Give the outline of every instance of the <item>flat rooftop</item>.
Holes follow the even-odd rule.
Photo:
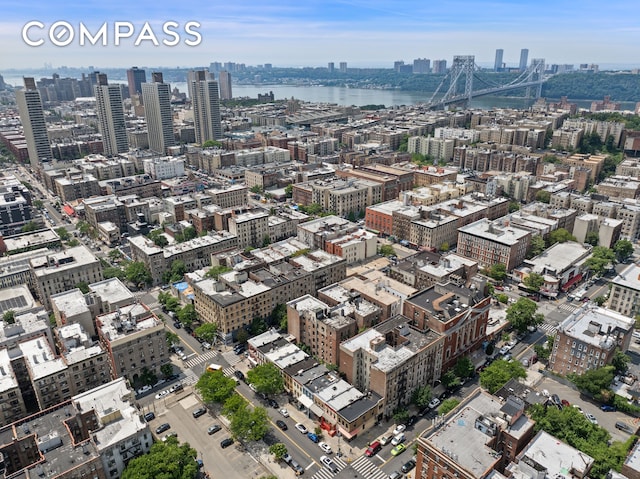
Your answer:
[[[525,264],[532,266],[532,271],[542,274],[543,270],[550,270],[555,271],[559,274],[579,263],[581,260],[585,260],[590,254],[591,248],[586,247],[582,244],[576,242],[569,241],[561,243],[557,243],[545,250],[539,255],[530,260],[526,260]]]
[[[90,284],[88,289],[100,296],[102,300],[111,304],[117,304],[132,303],[135,298],[133,294],[122,281],[117,278],[112,278]]]
[[[584,343],[608,350],[616,347],[616,338],[618,334],[626,334],[634,328],[634,320],[620,313],[601,307],[599,307],[594,304],[587,303],[570,314],[559,326],[559,330],[571,337]]]
[[[523,238],[530,234],[530,231],[523,230],[510,225],[508,226],[502,226],[484,218],[483,219],[462,227],[458,229],[459,232],[469,234],[475,236],[494,242],[510,246],[517,244]]]
[[[614,278],[611,282],[613,285],[617,285],[624,288],[640,291],[640,265],[636,263],[633,263],[628,266]]]

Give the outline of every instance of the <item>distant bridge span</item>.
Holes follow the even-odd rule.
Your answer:
[[[428,102],[424,106],[430,109],[436,109],[443,108],[448,105],[462,102],[469,103],[473,97],[484,96],[518,89],[527,88],[527,96],[531,96],[531,91],[535,88],[533,92],[536,99],[541,96],[542,85],[551,75],[544,75],[545,59],[533,59],[530,65],[516,79],[505,85],[496,85],[473,91],[473,78],[488,84],[486,79],[479,78],[475,73],[481,69],[475,63],[475,56],[455,56],[451,67]],[[440,98],[436,98],[447,84],[449,85],[447,90]],[[464,91],[460,93],[461,87],[461,82],[464,77]]]

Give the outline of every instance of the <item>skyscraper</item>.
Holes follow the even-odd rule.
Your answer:
[[[105,75],[100,75],[98,79],[99,83],[94,88],[94,92],[96,99],[96,111],[98,119],[98,125],[102,138],[104,149],[105,156],[114,156],[128,151],[128,142],[121,90],[120,85],[108,85]]]
[[[232,83],[231,74],[228,72],[223,70],[219,74],[220,99],[225,100],[229,100],[233,98],[232,91]]]
[[[413,60],[413,73],[416,74],[425,74],[430,72],[430,59],[428,59],[424,58],[424,59],[419,58]]]
[[[503,60],[503,56],[504,50],[502,49],[496,49],[495,57],[494,70],[496,72],[500,71],[502,68]]]
[[[341,73],[346,73],[347,71],[347,62],[340,62],[339,64],[339,68]]]
[[[152,83],[142,83],[142,94],[148,134],[149,148],[157,153],[166,154],[167,147],[176,145],[172,120],[172,114],[170,102],[171,96],[171,92],[170,85],[163,82],[162,72],[154,72],[152,75]]]
[[[127,70],[127,76],[128,84],[129,96],[132,97],[137,94],[142,94],[142,89],[141,85],[146,82],[146,71],[137,67],[132,68]]]
[[[219,93],[218,84],[207,70],[197,70],[188,72],[188,88],[193,110],[196,142],[202,144],[208,140],[217,140],[222,138],[222,134],[221,119],[219,105]]]
[[[327,68],[329,73],[333,73],[335,69],[335,67],[334,62],[329,62]]]
[[[52,153],[46,125],[40,93],[37,89],[34,78],[30,77],[24,79],[25,90],[19,90],[15,92],[18,107],[24,134],[26,140],[30,163],[32,167],[36,167],[42,162],[47,162],[52,160]]]
[[[434,60],[433,62],[432,73],[437,74],[439,74],[446,73],[447,67],[447,61],[445,60]]]
[[[528,56],[529,50],[527,49],[521,49],[519,66],[519,70],[523,71],[526,70],[528,62]]]

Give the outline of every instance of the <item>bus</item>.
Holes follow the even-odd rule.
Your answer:
[[[222,370],[222,366],[218,364],[212,363],[207,366],[206,371],[213,372]]]

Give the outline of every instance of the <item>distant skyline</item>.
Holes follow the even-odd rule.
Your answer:
[[[144,66],[187,67],[229,61],[251,65],[270,63],[278,67],[319,66],[346,61],[352,67],[392,67],[396,59],[411,63],[415,58],[446,59],[449,63],[454,55],[475,55],[477,64],[493,66],[496,49],[504,49],[503,61],[508,66],[518,67],[521,49],[529,48],[529,58],[544,58],[548,64],[585,63],[639,67],[640,28],[634,14],[636,3],[626,0],[603,3],[590,0],[496,0],[426,2],[411,0],[380,1],[376,0],[276,1],[203,2],[199,0],[168,1],[154,0],[96,2],[89,0],[64,2],[3,0],[0,24],[0,42],[3,52],[0,56],[0,70],[43,67],[46,62],[54,67],[117,67]],[[68,21],[77,31],[80,21],[94,34],[102,23],[108,22],[109,46],[78,46],[77,40],[67,47],[53,47],[48,39],[43,47],[30,47],[22,41],[22,27],[33,19],[48,25],[60,20]],[[130,21],[139,28],[148,21],[160,40],[168,37],[162,34],[161,23],[170,20],[183,24],[188,21],[200,22],[201,43],[197,46],[153,46],[149,41],[135,47],[132,39],[125,39],[120,46],[113,45],[112,28],[115,21]],[[46,29],[31,29],[32,37],[46,36]]]

